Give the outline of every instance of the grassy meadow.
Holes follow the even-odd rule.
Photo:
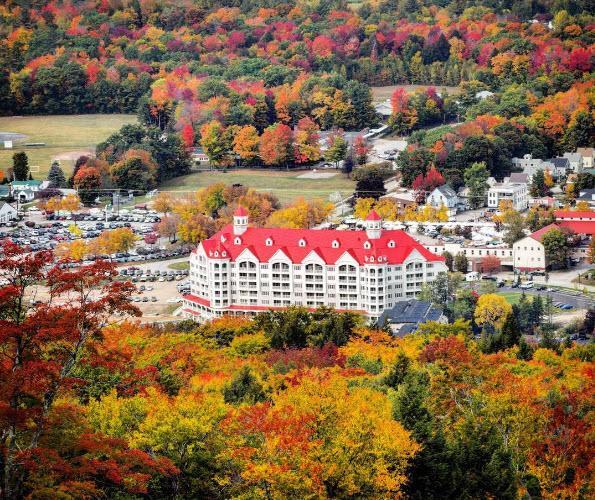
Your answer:
[[[261,191],[273,192],[283,203],[289,202],[298,197],[309,199],[318,198],[328,200],[329,195],[338,191],[345,197],[350,195],[354,189],[356,183],[339,172],[334,177],[313,179],[307,178],[300,178],[301,175],[311,171],[276,171],[261,169],[246,169],[226,172],[218,171],[197,172],[161,183],[159,191],[172,191],[176,192],[195,191],[200,188],[216,183],[222,182],[226,184],[240,184]]]
[[[51,163],[54,159],[59,159],[66,174],[70,173],[78,156],[88,153],[94,153],[96,145],[102,141],[125,124],[136,123],[136,115],[112,114],[90,114],[86,115],[19,116],[13,117],[0,117],[0,139],[3,133],[15,133],[22,134],[26,137],[14,142],[12,150],[4,149],[4,145],[0,142],[0,170],[4,171],[12,165],[12,155],[18,151],[25,151],[29,158],[29,165],[39,167],[39,172],[33,172],[33,177],[37,179],[45,179],[49,170]],[[25,147],[24,143],[45,143],[45,146],[33,147]]]

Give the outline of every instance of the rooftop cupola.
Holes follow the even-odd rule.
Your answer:
[[[234,235],[241,235],[247,230],[248,226],[248,211],[244,207],[240,205],[235,211],[233,217],[233,231]]]
[[[368,239],[376,239],[380,238],[382,230],[382,220],[375,210],[372,210],[368,215],[365,222],[366,226],[366,231]]]

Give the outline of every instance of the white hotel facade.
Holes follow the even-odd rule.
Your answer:
[[[312,230],[248,227],[248,212],[240,206],[234,215],[233,224],[227,226],[210,238],[201,242],[190,256],[190,275],[191,293],[184,296],[183,312],[186,317],[204,320],[227,314],[242,315],[297,305],[314,308],[324,305],[340,310],[358,311],[372,319],[376,319],[384,309],[392,307],[395,302],[415,297],[424,283],[434,280],[437,274],[447,270],[443,258],[432,253],[403,231],[381,229],[381,218],[373,211],[366,220],[367,229],[363,231]]]

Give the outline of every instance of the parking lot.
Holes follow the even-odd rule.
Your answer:
[[[175,263],[187,262],[187,258],[155,262],[149,262],[131,266],[120,266],[119,271],[122,279],[131,279],[138,291],[132,295],[133,302],[143,313],[141,322],[153,322],[174,319],[173,313],[181,304],[182,289],[188,290],[188,270],[173,270],[168,267]]]

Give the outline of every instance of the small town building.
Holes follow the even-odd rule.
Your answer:
[[[530,179],[529,174],[528,174],[524,172],[512,172],[508,178],[507,177],[509,183],[515,183],[528,184],[530,183]]]
[[[433,305],[429,302],[413,299],[397,302],[392,308],[384,310],[377,321],[376,326],[380,328],[389,328],[393,336],[401,337],[407,334],[415,332],[418,328],[420,324],[430,321],[438,322],[444,324],[448,322],[447,318],[443,313],[441,309]]]
[[[426,200],[426,203],[436,209],[440,209],[443,206],[447,208],[448,214],[450,216],[454,216],[457,212],[457,207],[459,204],[459,200],[455,191],[449,185],[441,185],[443,186],[436,187],[430,194]]]
[[[12,221],[17,220],[18,216],[18,210],[10,204],[4,201],[0,201],[0,224],[5,224]]]
[[[28,180],[26,181],[13,181],[10,186],[11,190],[11,196],[19,202],[22,203],[30,202],[34,200],[38,192],[43,189],[43,182],[38,180]]]
[[[576,201],[583,201],[588,203],[590,207],[591,208],[595,209],[595,189],[583,189],[585,190],[580,190],[579,195]]]
[[[557,157],[555,158],[551,158],[547,160],[547,163],[551,164],[553,167],[548,169],[554,179],[558,179],[561,177],[565,177],[571,169],[571,167],[569,159],[565,157]]]
[[[593,169],[595,166],[594,158],[595,156],[595,148],[589,147],[585,147],[583,148],[577,148],[576,153],[580,154],[582,159],[582,170]]]
[[[521,158],[512,157],[512,162],[515,169],[520,170],[524,173],[527,174],[529,179],[539,170],[543,170],[544,171],[553,169],[553,165],[543,160],[538,158],[533,158],[532,154],[526,154]]]
[[[514,269],[521,272],[544,271],[547,265],[545,255],[545,250],[541,241],[544,235],[551,230],[560,228],[555,224],[551,224],[519,240],[513,244],[513,249]]]
[[[193,147],[195,148],[191,148],[190,153],[191,159],[196,163],[207,163],[209,162],[209,158],[202,148],[198,147]]]
[[[487,206],[490,208],[498,208],[501,201],[511,201],[513,210],[522,211],[528,209],[528,185],[521,183],[501,183],[493,186],[488,190],[488,201]]]
[[[581,153],[571,153],[567,152],[563,154],[563,157],[567,159],[569,163],[569,169],[574,172],[578,173],[582,172],[583,166],[583,159]]]

